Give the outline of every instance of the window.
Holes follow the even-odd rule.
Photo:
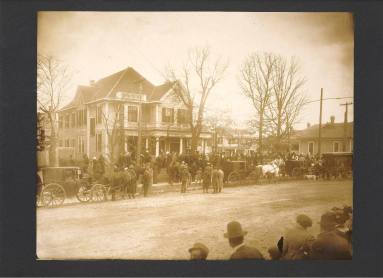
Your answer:
[[[297,143],[295,143],[291,145],[291,150],[292,152],[296,152],[299,153],[299,144]]]
[[[90,121],[90,134],[91,136],[95,136],[95,118],[91,118]]]
[[[84,137],[82,136],[78,136],[78,145],[77,143],[78,149],[78,153],[82,153],[81,154],[85,152],[85,150]]]
[[[218,141],[217,139],[218,143],[219,144],[223,144],[223,137],[218,137]]]
[[[124,105],[119,104],[115,106],[116,112],[118,112],[118,125],[119,123],[120,127],[123,127],[124,126]]]
[[[63,116],[59,115],[59,128],[63,128]]]
[[[71,116],[71,127],[73,127],[71,128],[76,127],[76,113],[72,113]]]
[[[65,115],[65,128],[69,128],[70,117],[69,114],[67,115]]]
[[[78,110],[76,114],[76,121],[77,127],[79,127],[86,126],[87,122],[86,111],[86,109],[80,109],[82,110]]]
[[[230,138],[228,141],[229,144],[237,144],[237,139],[235,138]]]
[[[341,144],[338,142],[334,142],[333,145],[333,152],[340,152],[341,148]]]
[[[138,107],[136,106],[128,106],[128,122],[137,122],[138,120]]]
[[[309,152],[312,156],[314,152],[314,142],[309,142],[308,145],[308,154]]]
[[[96,134],[96,150],[97,152],[101,152],[102,150],[102,135],[103,134],[100,133]]]
[[[70,147],[70,140],[69,139],[65,139],[65,147]]]
[[[102,105],[100,105],[96,107],[96,124],[101,124],[102,122]]]
[[[177,112],[177,122],[181,124],[184,124],[188,123],[188,110],[184,109],[178,109]]]
[[[162,108],[162,122],[171,123],[175,122],[174,121],[174,109],[172,108]]]

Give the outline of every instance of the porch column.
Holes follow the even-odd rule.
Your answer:
[[[146,136],[145,141],[145,149],[146,151],[149,147],[149,140]]]
[[[105,130],[104,135],[105,133],[104,139],[105,137],[105,151],[104,155],[108,155],[110,150],[109,149],[109,141],[108,134],[107,130]],[[106,117],[109,117],[109,103],[105,103],[105,112],[104,110]],[[110,125],[106,124],[106,129],[108,129],[109,131],[109,126]]]
[[[179,153],[182,154],[183,152],[183,138],[180,138],[180,146]]]
[[[156,142],[155,154],[157,158],[159,155],[159,146],[160,148],[159,144],[160,146],[159,141],[159,137],[157,137],[155,138]]]

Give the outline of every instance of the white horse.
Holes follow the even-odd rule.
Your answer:
[[[278,158],[277,160],[273,160],[270,164],[260,165],[257,166],[257,167],[260,171],[262,176],[265,177],[272,177],[270,176],[278,177],[279,175],[280,168],[279,167],[281,164],[281,162]]]

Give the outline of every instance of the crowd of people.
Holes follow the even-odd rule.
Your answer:
[[[294,227],[288,228],[276,243],[268,249],[270,259],[277,260],[347,260],[352,258],[352,208],[347,205],[342,208],[336,207],[322,215],[320,221],[320,232],[316,237],[310,232],[313,222],[311,218],[305,214],[301,214],[296,217],[296,223]],[[230,258],[231,260],[242,259],[258,259],[262,260],[266,258],[257,247],[249,245],[245,243],[245,237],[248,232],[243,229],[241,224],[235,220],[227,224],[227,231],[223,236],[228,239],[228,243],[234,250]],[[189,250],[191,260],[204,260],[208,259],[209,249],[205,244],[197,241]]]
[[[91,177],[93,181],[107,182],[112,186],[121,187],[122,183],[128,184],[126,191],[131,191],[136,193],[137,183],[142,182],[144,196],[147,196],[151,185],[158,183],[158,177],[161,171],[165,171],[170,185],[177,183],[181,184],[181,193],[185,193],[192,182],[202,185],[203,192],[207,193],[211,187],[214,193],[218,193],[222,191],[223,185],[228,179],[229,174],[233,170],[230,161],[246,161],[248,169],[252,167],[256,170],[256,166],[263,161],[281,161],[279,175],[286,175],[285,161],[303,161],[304,165],[308,165],[314,169],[314,174],[316,175],[323,163],[323,159],[317,155],[299,155],[293,152],[273,154],[270,154],[266,157],[262,157],[258,154],[253,152],[246,154],[235,154],[229,155],[222,153],[217,153],[203,154],[196,152],[192,154],[188,153],[178,154],[180,153],[161,152],[156,158],[147,151],[142,153],[138,164],[136,158],[131,153],[127,152],[121,153],[113,164],[106,160],[101,154],[98,158],[94,157],[90,160],[85,153],[82,159],[75,161],[71,157],[61,164],[68,166],[79,166],[84,174]],[[122,175],[128,176],[124,179],[118,178]]]

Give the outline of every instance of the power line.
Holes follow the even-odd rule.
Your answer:
[[[353,99],[353,97],[349,96],[345,97],[339,97],[325,98],[321,99],[324,100],[329,100],[334,99],[338,100],[345,99],[351,99],[349,98]],[[318,100],[313,100],[305,102],[302,104],[306,104],[320,101],[320,99],[316,99]]]

